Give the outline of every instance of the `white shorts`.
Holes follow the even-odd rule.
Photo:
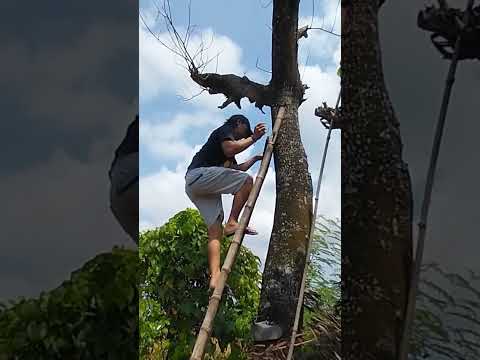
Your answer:
[[[222,223],[224,218],[223,208],[221,194],[236,194],[241,188],[249,177],[247,173],[242,171],[221,167],[201,167],[188,171],[185,177],[185,192],[198,209],[208,226],[215,224],[217,222]]]

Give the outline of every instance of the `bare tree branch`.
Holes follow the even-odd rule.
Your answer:
[[[173,48],[168,45],[163,41],[162,41],[158,35],[154,33],[146,22],[141,12],[139,14],[142,21],[142,22],[150,33],[160,44],[175,54],[181,57],[182,57],[182,54],[177,51]]]
[[[211,94],[224,94],[228,99],[218,107],[222,109],[234,102],[240,110],[241,106],[241,99],[245,97],[258,108],[263,112],[263,106],[272,104],[272,96],[270,87],[265,85],[259,84],[250,80],[247,76],[240,77],[233,74],[222,75],[213,73],[207,73],[191,72],[191,76],[192,80],[205,89]]]
[[[218,68],[218,59],[219,53],[212,57],[208,58],[205,57],[207,50],[213,42],[213,36],[208,48],[202,38],[198,47],[193,53],[189,51],[189,46],[194,27],[191,23],[191,4],[189,1],[188,10],[188,23],[185,34],[182,36],[175,26],[170,5],[170,0],[163,0],[163,5],[159,6],[154,2],[156,8],[159,16],[163,18],[172,45],[168,44],[164,41],[150,29],[142,17],[142,20],[152,35],[165,47],[183,59],[193,81],[202,87],[202,92],[206,90],[211,94],[223,94],[226,98],[225,102],[218,107],[222,109],[234,102],[238,108],[241,108],[241,99],[246,98],[258,108],[263,114],[263,107],[272,105],[272,99],[273,95],[270,85],[263,85],[250,80],[246,75],[242,77],[232,74],[203,73],[209,63],[216,59]],[[309,26],[305,26],[298,30],[298,39],[302,37],[308,37],[308,29],[314,29]],[[259,68],[257,58],[257,68],[263,71],[270,73],[270,71]],[[190,100],[199,95],[198,93],[186,100]],[[303,85],[303,91],[309,87]],[[303,102],[304,98],[299,100]],[[329,30],[321,29],[325,31]]]
[[[175,26],[170,5],[170,0],[163,0],[162,7],[154,2],[159,17],[163,18],[168,33],[170,38],[170,44],[168,44],[152,31],[142,16],[142,20],[149,31],[162,45],[185,61],[187,70],[188,70],[193,81],[202,87],[202,92],[184,100],[190,100],[200,95],[203,91],[207,91],[211,94],[222,94],[228,99],[218,107],[222,109],[234,102],[241,109],[241,99],[245,97],[259,109],[263,112],[263,106],[268,106],[272,105],[272,94],[269,86],[257,83],[250,80],[245,76],[241,77],[233,74],[227,74],[223,75],[214,73],[202,73],[213,60],[217,62],[216,67],[218,67],[218,58],[221,52],[216,52],[218,53],[208,59],[207,51],[213,43],[214,39],[213,34],[209,45],[207,46],[202,38],[197,48],[192,53],[189,47],[194,27],[191,22],[191,1],[188,5],[188,24],[184,35],[181,35]]]

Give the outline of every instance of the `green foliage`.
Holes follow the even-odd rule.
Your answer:
[[[411,343],[411,354],[420,357],[424,356],[436,359],[460,359],[471,360],[480,359],[480,276],[471,271],[468,275],[462,275],[445,271],[437,264],[427,264],[422,267],[421,281],[417,298],[417,303]]]
[[[320,216],[317,220],[312,243],[309,268],[308,269],[306,289],[310,292],[319,294],[324,305],[324,309],[332,309],[337,303],[340,297],[340,286],[339,286],[341,262],[341,231],[340,224],[336,221]]]
[[[138,298],[136,273],[138,261],[137,251],[114,248],[112,252],[99,255],[85,264],[80,270],[73,272],[70,279],[57,288],[47,293],[42,293],[38,299],[24,299],[14,302],[9,306],[3,305],[0,309],[0,359],[101,359],[131,359],[138,356]]]
[[[176,215],[160,228],[144,232],[140,236],[140,271],[141,275],[140,290],[140,358],[167,358],[172,360],[189,358],[196,335],[208,305],[208,290],[207,229],[197,210],[187,209]],[[261,278],[259,268],[260,260],[246,248],[242,247],[228,281],[230,291],[224,292],[221,305],[216,317],[213,335],[219,341],[218,345],[223,349],[236,338],[245,339],[249,337],[251,323],[255,317],[259,300],[259,285]],[[222,239],[222,264],[230,243],[228,239]],[[230,359],[239,358],[232,346]],[[212,355],[215,351],[215,346],[211,346]]]
[[[310,262],[308,270],[306,291],[304,301],[304,321],[307,339],[315,340],[295,352],[296,359],[332,359],[339,358],[341,338],[341,322],[339,302],[340,298],[340,275],[341,253],[341,230],[339,222],[322,216],[317,219],[311,251]]]

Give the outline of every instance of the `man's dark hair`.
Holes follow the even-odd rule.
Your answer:
[[[229,125],[233,128],[237,127],[240,123],[246,125],[248,134],[246,135],[249,136],[253,134],[253,133],[251,129],[250,123],[248,119],[245,116],[237,114],[239,115],[234,115],[229,118],[224,123]]]

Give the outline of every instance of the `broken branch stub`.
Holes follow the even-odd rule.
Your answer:
[[[329,129],[333,121],[333,129],[341,129],[342,125],[341,108],[338,108],[336,112],[335,108],[328,107],[325,101],[322,106],[315,108],[315,115],[319,117],[323,126],[328,129]]]
[[[307,25],[308,26],[304,26],[298,29],[297,34],[297,38],[298,40],[302,38],[303,37],[308,38],[308,34],[309,26]]]
[[[263,106],[272,106],[272,93],[270,87],[252,81],[245,76],[241,77],[233,74],[226,74],[222,75],[214,73],[200,73],[197,71],[192,71],[190,74],[193,81],[205,89],[211,94],[222,94],[228,99],[218,108],[222,109],[226,107],[231,103],[235,103],[240,110],[241,108],[241,99],[246,98],[263,112]]]
[[[420,29],[427,31],[432,32],[431,40],[436,49],[442,54],[445,59],[452,59],[454,52],[455,44],[457,37],[461,34],[462,36],[458,60],[473,59],[480,59],[480,46],[478,46],[480,39],[480,6],[476,6],[471,9],[470,20],[468,24],[463,24],[463,19],[465,12],[458,9],[446,7],[427,6],[424,10],[420,11],[417,18],[417,24]]]

